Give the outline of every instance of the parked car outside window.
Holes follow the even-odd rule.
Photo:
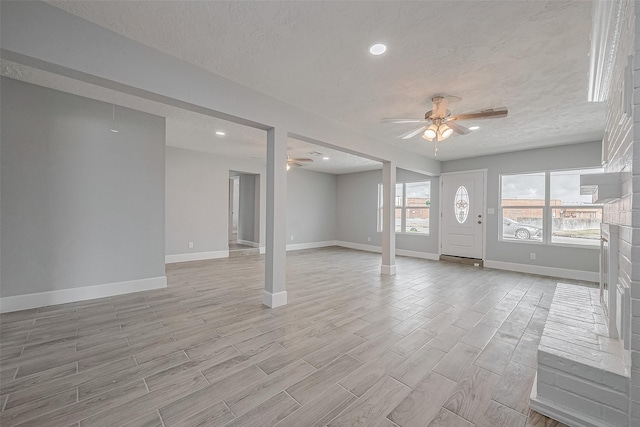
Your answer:
[[[503,218],[503,238],[514,238],[522,240],[542,240],[542,229],[538,227],[533,226],[519,223],[515,221],[508,218]]]

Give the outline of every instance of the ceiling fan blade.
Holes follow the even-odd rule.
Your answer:
[[[421,123],[426,122],[429,120],[422,118],[383,118],[379,121],[382,123],[408,124],[409,123]]]
[[[406,133],[399,136],[397,138],[405,139],[409,139],[426,130],[427,126],[421,126],[423,127],[418,128]]]
[[[290,164],[296,167],[302,167],[305,165],[300,163],[294,162],[293,162],[291,163]]]
[[[461,135],[465,135],[471,133],[471,130],[462,125],[458,124],[453,121],[447,121],[446,124],[453,129],[454,132]]]
[[[465,120],[475,120],[479,119],[500,118],[506,117],[509,114],[507,109],[494,110],[496,109],[489,109],[476,113],[472,113],[460,114],[452,117],[448,120],[454,120],[458,121]]]
[[[291,158],[292,161],[297,162],[313,162],[313,159],[307,158]]]

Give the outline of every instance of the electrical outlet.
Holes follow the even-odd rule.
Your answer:
[[[291,242],[292,241],[294,240],[294,236],[292,234],[290,237]]]
[[[194,249],[194,242],[188,242],[188,248],[192,249],[193,247]]]
[[[530,259],[532,260],[536,260],[536,253],[530,253]]]
[[[368,237],[368,242],[372,241],[371,240],[371,237]]]

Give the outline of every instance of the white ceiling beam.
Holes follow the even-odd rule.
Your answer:
[[[43,2],[3,2],[1,8],[0,36],[3,58],[80,80],[177,106],[261,129],[284,127],[290,133],[300,135],[387,161],[393,161],[400,167],[431,175],[440,175],[440,162],[411,152],[395,148],[381,140],[377,140],[359,133],[345,125],[322,118],[146,46]]]

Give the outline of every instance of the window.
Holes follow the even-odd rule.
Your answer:
[[[430,181],[425,182],[403,183],[396,184],[395,203],[395,231],[398,233],[425,234],[429,234],[430,190]],[[383,187],[380,183],[378,186],[378,231],[382,232],[383,204]]]
[[[543,235],[545,196],[545,173],[532,173],[534,174],[504,175],[501,178],[502,236],[504,240],[527,240],[542,241]]]
[[[580,174],[595,173],[591,170],[578,170],[576,171],[559,171],[550,173],[550,197],[552,229],[551,239],[552,243],[564,243],[599,246],[600,240],[600,224],[602,220],[602,207],[591,203],[592,195],[580,195]]]
[[[501,240],[506,241],[537,242],[559,244],[599,246],[600,224],[602,218],[602,206],[591,204],[591,196],[580,195],[580,175],[591,173],[600,173],[603,169],[586,169],[510,175],[501,175]]]

